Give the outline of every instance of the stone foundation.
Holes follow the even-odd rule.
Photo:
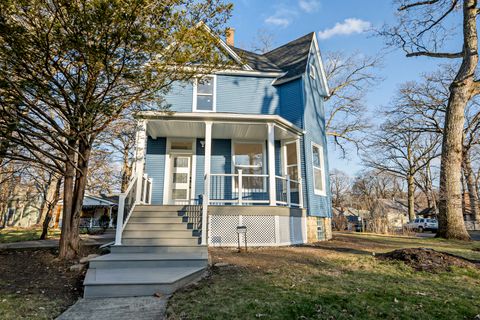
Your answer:
[[[330,240],[332,237],[332,233],[331,218],[318,217],[308,216],[307,219],[307,241],[310,243],[320,241]]]

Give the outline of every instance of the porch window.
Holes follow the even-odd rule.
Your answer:
[[[315,194],[322,195],[326,195],[325,188],[325,174],[324,169],[323,152],[323,148],[319,145],[312,143],[312,154],[313,162],[314,184],[314,188]]]
[[[295,142],[290,142],[285,145],[286,151],[286,172],[290,177],[290,179],[298,181],[298,166],[297,147],[297,143]]]
[[[194,86],[194,100],[193,111],[199,111],[204,112],[215,111],[215,76],[208,76],[201,79],[197,79]]]
[[[233,162],[236,174],[240,168],[243,174],[260,175],[264,174],[264,159],[265,155],[264,148],[264,144],[260,143],[240,143],[236,142],[233,146]],[[264,190],[264,177],[255,177],[247,176],[242,178],[242,185],[244,189],[253,190]],[[235,183],[235,188],[238,188],[238,181],[236,178]]]

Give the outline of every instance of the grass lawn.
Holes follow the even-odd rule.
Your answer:
[[[5,229],[0,229],[0,243],[9,243],[23,241],[39,240],[39,238],[42,232],[42,228],[7,228]],[[50,229],[47,238],[51,239],[52,238],[59,238],[60,234],[60,229]]]
[[[85,270],[81,271],[70,271],[69,267],[75,262],[67,262],[57,259],[58,253],[57,248],[44,248],[40,249],[4,250],[0,251],[0,319],[4,320],[29,319],[54,319],[75,302],[82,295]],[[81,248],[81,256],[100,252],[97,248],[90,246]]]
[[[336,233],[333,240],[300,247],[266,248],[251,249],[248,253],[238,253],[231,249],[215,248],[210,251],[214,263],[223,262],[231,265],[224,267],[212,267],[210,276],[195,285],[175,293],[168,304],[168,319],[402,319],[473,319],[480,311],[480,269],[468,268],[439,273],[418,272],[401,262],[382,261],[374,257],[373,252],[379,253],[407,247],[427,247],[474,259],[480,260],[480,252],[471,249],[480,248],[480,242],[466,242],[400,237],[392,237],[364,234]]]

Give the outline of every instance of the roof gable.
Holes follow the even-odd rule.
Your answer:
[[[263,72],[282,72],[283,74],[276,78],[273,84],[278,85],[302,77],[307,71],[307,67],[312,55],[314,55],[317,62],[317,67],[319,71],[319,80],[324,90],[323,95],[328,95],[329,91],[324,68],[319,49],[317,40],[314,31],[263,54],[259,54],[232,46],[228,46],[240,59],[254,71]]]

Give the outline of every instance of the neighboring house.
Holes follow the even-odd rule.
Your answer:
[[[40,212],[43,201],[43,194],[24,192],[20,191],[15,196],[8,200],[5,211],[0,213],[0,228],[7,227],[30,227],[39,223],[40,221]]]
[[[231,41],[219,40],[220,49],[236,64],[229,70],[223,70],[211,75],[203,75],[200,82],[176,84],[164,99],[171,112],[150,111],[139,113],[135,173],[125,195],[120,196],[118,220],[125,224],[117,224],[116,242],[111,254],[92,260],[85,281],[85,297],[107,296],[150,295],[158,291],[168,293],[174,290],[175,286],[197,277],[207,265],[208,253],[205,246],[237,246],[237,226],[245,226],[248,246],[271,246],[297,244],[331,238],[331,216],[324,103],[328,88],[316,37],[312,32],[262,55],[236,48]],[[244,234],[239,234],[243,244]],[[128,265],[131,269],[120,269]]]
[[[106,216],[108,221],[108,227],[114,227],[115,223],[118,206],[118,201],[113,197],[96,196],[85,194],[82,206],[82,210],[80,218],[80,227],[92,228],[96,228],[100,227],[100,221],[102,216]],[[62,221],[62,215],[63,201],[60,200],[54,211],[55,213],[55,217],[51,223],[53,227],[61,227]]]
[[[371,213],[367,210],[362,210],[349,207],[345,208],[335,208],[334,206],[333,210],[334,222],[338,225],[334,226],[337,230],[343,231],[341,230],[356,231],[361,231],[365,229],[363,224],[366,220],[366,219]]]

